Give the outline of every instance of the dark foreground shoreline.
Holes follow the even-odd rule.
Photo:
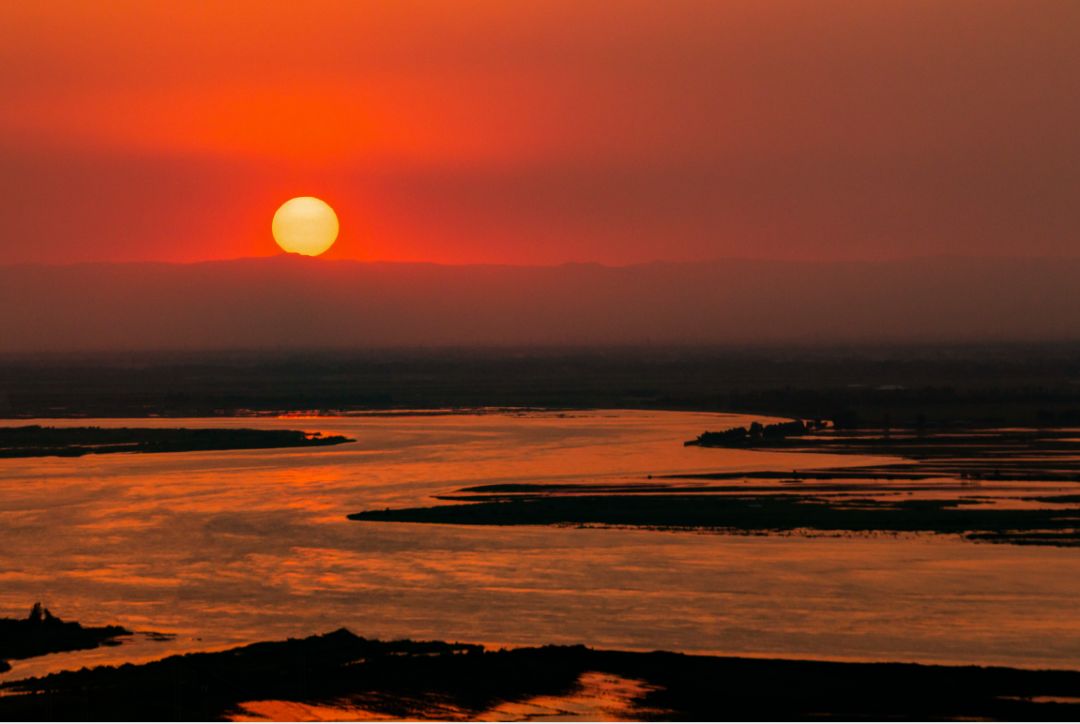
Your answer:
[[[148,664],[86,669],[2,684],[0,718],[8,720],[217,720],[245,715],[244,702],[282,701],[336,707],[358,716],[422,719],[475,719],[496,706],[543,697],[573,696],[585,674],[602,673],[639,683],[624,712],[629,718],[658,720],[711,719],[915,719],[979,718],[1025,720],[1074,720],[1080,717],[1080,672],[881,663],[876,664],[697,656],[662,652],[644,653],[595,650],[580,646],[551,646],[490,651],[478,645],[429,642],[367,640],[343,629],[319,636],[256,644],[226,651],[173,656]]]
[[[314,447],[335,445],[354,441],[341,435],[327,436],[295,430],[232,428],[211,429],[167,428],[48,427],[36,425],[14,427],[0,425],[0,458],[17,458],[50,456],[77,457],[90,454],[186,452],[194,451]]]

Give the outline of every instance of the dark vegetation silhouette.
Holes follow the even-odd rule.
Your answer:
[[[668,720],[837,718],[842,719],[909,719],[988,718],[1020,720],[1065,720],[1080,717],[1080,673],[999,668],[844,663],[601,651],[575,645],[489,651],[478,645],[407,641],[383,642],[361,638],[343,629],[320,636],[252,645],[227,651],[173,656],[153,663],[67,672],[2,685],[0,717],[10,720],[217,720],[239,713],[242,702],[272,700],[355,707],[378,715],[412,719],[474,719],[499,703],[573,694],[583,673],[604,672],[647,684],[631,705],[638,718]]]
[[[433,408],[635,408],[744,412],[805,420],[828,419],[839,429],[882,429],[887,418],[892,428],[991,427],[1009,425],[1080,425],[1080,344],[727,347],[462,348],[331,351],[42,355],[0,358],[0,416],[11,418],[46,417],[196,417],[293,411],[388,411]]]
[[[342,436],[330,436],[293,430],[269,430],[230,428],[217,429],[66,427],[46,427],[32,425],[17,427],[0,427],[0,458],[52,456],[75,457],[90,454],[180,452],[184,451],[250,449],[326,446],[354,441]]]
[[[0,671],[7,671],[10,667],[6,660],[24,659],[51,653],[118,645],[117,637],[132,634],[120,626],[85,627],[76,622],[66,622],[55,616],[40,603],[35,603],[27,617],[22,619],[0,618]]]
[[[704,432],[696,439],[683,443],[687,446],[718,447],[762,447],[790,437],[802,436],[814,431],[824,429],[826,423],[821,420],[795,420],[786,422],[767,424],[763,425],[756,421],[749,426],[732,427],[721,432]]]
[[[958,474],[974,479],[998,479],[1005,475],[1014,480],[1028,480],[1080,482],[1080,437],[1071,429],[983,429],[953,428],[941,434],[918,428],[887,428],[879,430],[809,430],[799,434],[798,423],[782,423],[776,427],[792,429],[792,434],[749,435],[743,427],[719,433],[706,432],[683,444],[707,447],[753,447],[784,451],[896,457],[918,462],[917,472],[930,473],[951,477]]]
[[[918,425],[911,428],[884,427],[876,429],[827,428],[827,424],[820,421],[794,421],[765,425],[755,422],[748,427],[735,427],[719,432],[706,431],[693,440],[685,441],[684,446],[782,449],[790,451],[844,454],[900,456],[917,460],[965,459],[966,468],[972,473],[988,473],[987,459],[992,459],[996,470],[1020,449],[1029,453],[1018,467],[1038,476],[1044,474],[1046,466],[1030,459],[1030,455],[1058,458],[1056,463],[1069,463],[1072,456],[1080,453],[1080,439],[1069,429],[1060,430],[1049,427],[1038,429],[989,429],[950,427],[945,434],[936,434]],[[1073,475],[1065,479],[1080,481],[1080,466],[1065,464]]]

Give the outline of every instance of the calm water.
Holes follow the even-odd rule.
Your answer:
[[[432,503],[430,496],[481,483],[634,479],[668,472],[832,466],[873,459],[683,447],[681,443],[703,431],[748,422],[743,416],[628,411],[568,414],[504,414],[293,419],[129,420],[80,421],[76,424],[281,427],[347,434],[358,443],[322,449],[99,456],[0,461],[0,615],[22,615],[39,599],[62,617],[177,635],[165,643],[138,636],[120,647],[16,662],[7,679],[90,663],[153,659],[169,653],[321,632],[344,626],[363,636],[429,638],[510,645],[581,642],[600,647],[822,658],[983,663],[1080,668],[1080,550],[980,545],[939,537],[865,538],[737,537],[709,534],[590,529],[450,527],[349,522],[344,515],[362,509]]]

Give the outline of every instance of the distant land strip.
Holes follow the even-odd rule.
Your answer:
[[[31,425],[15,427],[0,427],[0,458],[18,458],[51,456],[76,457],[91,454],[130,453],[149,453],[330,446],[355,441],[344,436],[336,435],[325,436],[318,432],[311,433],[297,430],[276,430],[237,428],[211,428],[205,429],[165,428],[50,427]]]

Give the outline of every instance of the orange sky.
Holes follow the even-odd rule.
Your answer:
[[[345,1],[105,2],[54,1],[0,6],[0,167],[0,262],[156,259],[182,261],[276,254],[268,226],[274,209],[290,195],[318,195],[338,209],[343,233],[328,257],[541,264],[592,260],[610,263],[737,256],[811,259],[878,258],[938,253],[1075,255],[1080,217],[1080,5],[1072,0],[703,0],[584,2],[580,0],[362,3]]]

